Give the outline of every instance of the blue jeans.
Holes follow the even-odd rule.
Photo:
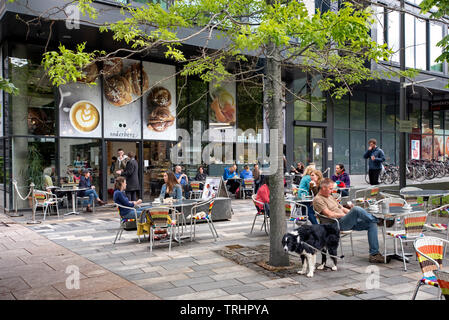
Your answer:
[[[91,205],[92,205],[94,200],[98,198],[100,198],[94,189],[90,189],[85,191],[84,192],[83,196],[89,196],[88,204]]]
[[[318,222],[315,215],[312,204],[310,203],[304,203],[307,207],[307,211],[309,221],[313,224],[318,224]]]
[[[368,213],[362,208],[356,206],[351,209],[345,216],[339,219],[340,226],[341,230],[346,231],[353,230],[358,231],[367,230],[368,232],[369,254],[373,255],[379,252],[378,236],[377,227],[377,218],[372,215]]]

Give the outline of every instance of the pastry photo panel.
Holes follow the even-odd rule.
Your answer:
[[[148,76],[142,68],[141,62],[137,60],[116,58],[113,58],[103,63],[104,80],[103,91],[104,113],[104,138],[137,139],[141,139],[141,99],[142,95],[148,88]]]
[[[235,142],[236,110],[236,83],[233,81],[227,81],[216,85],[216,82],[211,81],[209,85],[210,104],[209,105],[209,141],[216,141]]]
[[[172,65],[168,65],[149,62],[143,62],[143,68],[148,75],[149,79],[149,90],[143,96],[143,118],[142,122],[144,139],[153,140],[158,140],[175,141],[177,137],[176,132],[176,67]]]

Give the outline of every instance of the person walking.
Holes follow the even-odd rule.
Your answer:
[[[378,185],[379,183],[378,179],[380,174],[382,170],[382,164],[385,160],[385,156],[383,150],[377,147],[377,143],[376,139],[370,139],[368,142],[369,146],[368,150],[364,153],[364,158],[369,160],[368,164],[369,170],[368,172],[369,176],[370,185]]]
[[[140,189],[138,170],[138,165],[137,161],[133,152],[129,152],[127,156],[128,158],[125,169],[123,170],[117,170],[116,173],[120,176],[124,176],[127,182],[126,187],[126,194],[128,199],[132,201],[137,201],[137,194]]]

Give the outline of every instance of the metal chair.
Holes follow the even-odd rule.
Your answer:
[[[352,236],[353,230],[351,230],[345,231],[341,230],[340,225],[338,219],[334,218],[330,218],[315,211],[315,209],[314,208],[314,212],[319,221],[320,224],[329,224],[336,223],[338,228],[340,231],[340,248],[343,256],[343,250],[342,239],[345,237],[349,236],[350,238],[352,254],[354,257],[353,240]]]
[[[256,204],[260,204],[263,208],[264,203],[260,201],[256,200],[256,195],[252,195],[252,200],[255,206],[257,211],[253,221],[252,227],[250,233],[251,234],[253,230],[255,223],[256,219],[260,216],[263,216],[264,218],[263,225],[262,223],[261,230],[265,227],[265,231],[268,236],[269,232],[269,217],[265,211],[265,210],[258,208],[260,207]]]
[[[404,229],[400,230],[393,230],[385,232],[387,235],[400,240],[401,249],[402,253],[402,258],[404,266],[404,271],[407,271],[405,254],[404,249],[403,243],[408,242],[415,241],[416,239],[424,236],[423,231],[424,225],[427,217],[427,213],[423,211],[418,212],[411,212],[406,214],[401,217],[401,221],[403,222]]]
[[[414,207],[420,206],[424,206],[424,203],[421,202],[420,204],[418,201],[418,197],[416,196],[408,196],[402,195],[402,196],[406,202],[410,205]],[[400,193],[402,193],[404,191],[422,191],[423,189],[416,187],[405,187],[400,189]]]
[[[298,203],[293,200],[286,200],[285,203],[286,216],[287,230],[288,228],[288,222],[292,222],[293,228],[293,230],[298,222],[302,222],[306,223],[308,219],[307,212],[308,209],[306,205],[299,203]]]
[[[170,216],[170,207],[157,207],[155,208],[150,208],[141,213],[146,215],[144,216],[149,218],[151,224],[150,231],[150,254],[152,254],[153,244],[156,239],[155,232],[156,228],[160,229],[164,229],[169,235],[169,254],[171,251],[171,247],[173,235],[173,227],[176,226],[176,220],[172,220]]]
[[[380,190],[379,187],[370,187],[372,188],[367,188],[359,190],[356,190],[354,195],[355,205],[357,205],[361,206],[365,208],[370,204],[376,202],[379,195]]]
[[[443,223],[439,220],[439,215],[441,211],[444,211],[449,214],[449,204],[447,204],[440,207],[428,211],[428,215],[426,223],[424,225],[425,230],[427,231],[431,231],[440,233],[445,235],[446,240],[449,240],[449,232],[448,225]],[[446,244],[444,247],[444,255],[445,257],[446,249]],[[436,217],[433,217],[432,213],[436,212]]]
[[[206,201],[198,203],[193,206],[191,210],[191,214],[189,215],[191,228],[191,233],[190,237],[192,242],[195,238],[196,234],[196,220],[206,220],[209,228],[214,238],[214,241],[217,241],[218,236],[219,237],[212,220],[212,211],[215,201],[213,198]],[[197,213],[197,208],[208,205],[208,212],[201,211]],[[193,230],[193,235],[191,234]]]
[[[191,181],[190,184],[191,190],[190,195],[190,199],[196,199],[201,198],[203,191],[202,189],[201,191],[201,185],[204,185],[204,183],[200,181]]]
[[[251,196],[252,194],[253,196],[254,192],[255,183],[253,178],[243,179],[242,189],[243,193],[243,198],[246,199],[247,193],[249,191],[251,192]]]
[[[449,300],[449,273],[448,271],[440,270],[435,270],[434,273],[437,279],[439,287],[441,291],[441,295],[445,297],[445,300]]]
[[[113,244],[115,244],[117,240],[120,240],[122,234],[125,229],[130,227],[126,224],[134,222],[137,228],[138,218],[138,217],[136,208],[124,206],[117,203],[113,203],[117,208],[120,218],[120,225],[114,241]],[[122,218],[120,215],[120,208],[128,209],[133,211],[135,215],[135,218],[129,219]],[[140,238],[140,234],[138,237],[138,242],[141,243]]]
[[[443,266],[443,248],[448,242],[447,240],[439,238],[426,236],[416,239],[414,242],[414,246],[416,253],[421,269],[423,276],[418,282],[412,297],[412,300],[415,300],[418,291],[423,284],[439,288],[438,280],[434,272],[440,270]],[[441,296],[441,290],[440,292],[440,298]]]
[[[34,207],[35,212],[38,207],[41,207],[43,210],[43,216],[44,214],[43,220],[45,220],[47,212],[48,209],[49,211],[49,216],[50,214],[50,210],[51,206],[52,206],[56,207],[56,211],[59,219],[58,200],[58,199],[56,195],[49,192],[44,191],[40,190],[34,190],[33,193],[33,197],[35,202]]]

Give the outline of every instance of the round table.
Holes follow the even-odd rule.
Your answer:
[[[78,192],[88,190],[88,188],[57,188],[56,191],[64,193],[72,193],[72,210],[74,211],[68,212],[67,213],[63,215],[65,216],[74,214],[79,215],[79,212],[76,211],[76,197]]]
[[[423,197],[423,199],[425,203],[426,211],[428,207],[428,201],[430,197],[442,197],[448,195],[449,195],[449,191],[447,190],[432,190],[428,189],[430,190],[418,190],[402,191],[401,190],[400,195],[404,196],[417,197]]]

